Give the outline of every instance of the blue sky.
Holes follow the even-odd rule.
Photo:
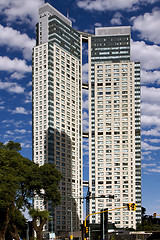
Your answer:
[[[147,214],[152,214],[155,212],[160,215],[160,161],[159,157],[160,153],[160,60],[160,0],[71,0],[58,0],[60,1],[49,0],[48,2],[58,9],[62,14],[66,15],[68,7],[69,16],[73,23],[73,28],[83,31],[94,33],[94,27],[100,27],[121,26],[130,25],[132,32],[132,45],[131,52],[133,61],[140,61],[142,70],[141,72],[142,118],[142,197],[143,201],[142,204],[147,210]],[[35,26],[38,19],[38,8],[46,1],[42,0],[1,0],[0,3],[0,91],[0,141],[5,143],[10,140],[17,141],[22,144],[22,154],[31,159],[32,157],[31,141],[32,135],[32,129],[31,124],[32,118],[31,89],[32,91],[31,83],[32,79],[31,68],[32,49],[35,45]],[[83,103],[84,130],[88,129],[88,101],[86,92],[84,92]],[[84,44],[83,80],[87,82],[87,52]],[[85,161],[85,177],[87,180],[87,172],[88,152],[87,141],[84,145]]]

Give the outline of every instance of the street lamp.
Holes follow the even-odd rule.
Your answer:
[[[51,233],[53,233],[53,216],[51,216],[52,221],[51,222]]]
[[[71,227],[70,232],[71,230],[70,236],[70,240],[73,240],[73,220],[72,215],[72,210],[68,209],[68,213],[69,211],[71,214]]]
[[[51,232],[49,234],[49,239],[52,240],[55,238],[55,233],[53,233],[53,215],[50,215],[51,223]]]

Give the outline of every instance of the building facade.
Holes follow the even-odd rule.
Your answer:
[[[109,221],[115,223],[117,227],[127,227],[136,228],[136,222],[141,220],[141,148],[140,144],[141,140],[140,133],[140,63],[131,62],[130,57],[130,27],[113,27],[109,28],[99,28],[95,29],[95,36],[89,37],[88,43],[89,47],[89,137],[89,180],[90,190],[93,196],[100,197],[90,200],[90,212],[98,212],[104,208],[112,209],[125,206],[128,203],[137,203],[137,212],[130,212],[126,209],[109,212]],[[92,215],[90,222],[99,222],[99,215]],[[108,198],[107,195],[113,195],[114,199]],[[100,198],[101,195],[106,196],[105,198]]]
[[[81,36],[71,26],[71,21],[61,14],[49,4],[46,4],[39,9],[39,22],[37,25],[37,42],[36,46],[33,50],[33,161],[40,165],[47,163],[56,164],[57,168],[62,174],[63,178],[59,186],[62,198],[62,204],[54,209],[50,203],[44,207],[42,199],[34,199],[34,207],[41,209],[45,208],[50,211],[53,218],[54,233],[71,232],[71,220],[75,231],[79,230],[80,224],[82,220],[82,214],[83,210],[80,198],[83,192],[82,185],[82,179],[83,177],[82,170],[82,107],[81,103],[82,97],[81,62]],[[51,226],[46,225],[46,231],[51,230]]]
[[[130,27],[98,28],[95,31],[95,35],[80,32],[72,28],[72,22],[53,7],[46,2],[39,10],[39,21],[37,25],[37,34],[36,45],[33,50],[33,161],[40,165],[47,163],[54,163],[63,175],[63,179],[60,183],[59,187],[62,197],[62,204],[54,209],[49,202],[45,207],[42,199],[34,198],[34,207],[43,210],[44,208],[50,211],[53,218],[54,233],[67,233],[71,231],[71,222],[74,227],[74,231],[78,231],[83,220],[83,205],[81,199],[83,196],[83,176],[82,127],[82,42],[88,43],[88,55],[89,71],[88,88],[89,98],[89,186],[92,198],[90,201],[90,212],[97,212],[103,208],[114,208],[123,206],[130,202],[135,202],[137,205],[137,212],[129,212],[126,210],[109,212],[109,221],[115,223],[117,227],[131,227],[135,228],[136,222],[141,220],[141,169],[140,126],[140,64],[131,61],[130,56]],[[89,221],[94,223],[99,222],[99,215],[93,215]],[[50,231],[51,227],[49,222],[45,227],[45,231]],[[105,198],[101,197],[102,195],[107,197],[107,195],[114,195],[114,199]]]

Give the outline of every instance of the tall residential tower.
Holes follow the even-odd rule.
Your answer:
[[[33,160],[40,165],[47,163],[54,163],[64,176],[59,186],[62,197],[62,205],[53,210],[49,202],[45,207],[42,199],[34,199],[34,207],[41,209],[47,208],[53,216],[54,224],[54,230],[56,233],[69,232],[71,229],[71,223],[73,220],[74,231],[78,231],[83,219],[83,211],[82,202],[80,198],[83,197],[83,186],[82,119],[82,88],[85,86],[82,83],[82,45],[84,41],[88,46],[89,79],[84,88],[88,89],[89,97],[89,185],[92,196],[90,203],[90,213],[95,212],[107,207],[111,209],[117,207],[123,206],[130,202],[135,202],[137,205],[137,212],[119,211],[109,212],[109,221],[115,223],[117,227],[136,227],[136,222],[141,220],[141,169],[140,126],[140,64],[131,61],[130,56],[130,27],[96,28],[94,35],[78,31],[72,28],[72,22],[53,7],[46,2],[39,10],[39,22],[37,25],[37,39],[35,48],[33,50]],[[99,222],[99,215],[90,217],[90,222],[95,223]],[[114,199],[101,198],[102,195],[107,197],[109,195],[114,195]],[[46,227],[46,231],[51,229],[49,222]]]
[[[141,156],[140,117],[140,63],[131,62],[130,57],[130,27],[115,27],[107,28],[103,28],[96,28],[95,32],[95,36],[89,37],[88,41],[89,49],[89,186],[93,196],[99,197],[102,195],[114,195],[114,199],[104,198],[96,198],[91,200],[90,209],[91,212],[97,212],[104,208],[112,209],[125,206],[128,203],[133,202],[137,204],[137,212],[130,212],[127,210],[109,212],[109,221],[115,223],[117,227],[127,227],[136,228],[136,222],[141,220]],[[98,222],[99,216],[94,214],[90,222]]]
[[[71,21],[61,14],[57,10],[47,3],[39,9],[39,22],[37,25],[37,44],[33,51],[33,157],[34,161],[40,165],[47,163],[56,164],[57,168],[62,174],[63,178],[59,186],[62,198],[62,205],[53,210],[49,202],[46,207],[51,213],[53,217],[54,232],[59,233],[66,232],[70,232],[71,220],[74,226],[74,231],[79,230],[80,224],[82,220],[82,207],[81,200],[76,197],[82,197],[82,111],[82,107],[81,103],[82,99],[81,60],[81,35],[71,27]],[[34,199],[34,208],[44,209],[44,207],[42,199]],[[46,230],[52,228],[46,225]],[[73,219],[70,218],[72,214]]]

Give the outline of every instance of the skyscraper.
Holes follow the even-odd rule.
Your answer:
[[[88,41],[89,49],[89,137],[89,183],[92,196],[98,197],[102,195],[114,195],[114,199],[104,198],[98,198],[92,199],[90,206],[90,212],[97,212],[106,207],[112,209],[125,206],[126,203],[133,202],[137,204],[137,212],[131,212],[123,210],[109,212],[109,221],[114,222],[117,227],[129,227],[136,228],[136,221],[141,221],[141,175],[140,120],[140,63],[131,62],[130,57],[130,27],[117,27],[105,28],[95,28],[95,36],[91,36]],[[91,222],[98,222],[99,216],[93,214]]]
[[[94,35],[78,31],[72,28],[72,22],[49,4],[45,3],[39,10],[39,22],[37,25],[37,39],[35,48],[33,50],[33,160],[40,165],[46,163],[54,163],[63,174],[63,178],[59,186],[62,197],[62,204],[54,210],[49,202],[45,207],[42,199],[34,199],[34,207],[41,209],[47,208],[53,216],[54,231],[57,233],[63,233],[71,231],[71,222],[73,223],[74,231],[78,230],[83,219],[83,211],[82,202],[80,198],[83,197],[83,183],[82,122],[82,89],[84,86],[82,83],[82,42],[88,43],[89,81],[85,86],[88,90],[89,96],[89,185],[92,196],[90,203],[90,212],[96,212],[103,208],[107,207],[111,209],[116,207],[123,206],[129,202],[134,202],[138,205],[136,212],[120,211],[109,212],[109,221],[116,223],[117,227],[135,227],[137,221],[141,221],[141,168],[140,145],[140,64],[132,62],[130,58],[130,27],[97,28]],[[99,215],[90,217],[90,222],[99,222]],[[105,196],[110,195],[114,195],[114,200],[106,198],[101,198],[101,195]],[[52,229],[49,222],[45,230]]]
[[[40,165],[47,163],[54,163],[62,174],[63,178],[59,186],[62,198],[62,204],[54,210],[49,202],[46,207],[53,216],[54,233],[71,232],[71,220],[75,231],[79,229],[82,218],[82,207],[81,200],[76,197],[82,197],[82,120],[82,109],[81,102],[82,98],[81,63],[81,35],[71,27],[71,21],[60,13],[57,10],[47,3],[39,9],[39,22],[37,25],[37,44],[33,51],[33,157],[34,161]],[[45,207],[42,199],[34,199],[34,207],[41,209]],[[46,230],[51,229],[51,226],[46,226]]]

